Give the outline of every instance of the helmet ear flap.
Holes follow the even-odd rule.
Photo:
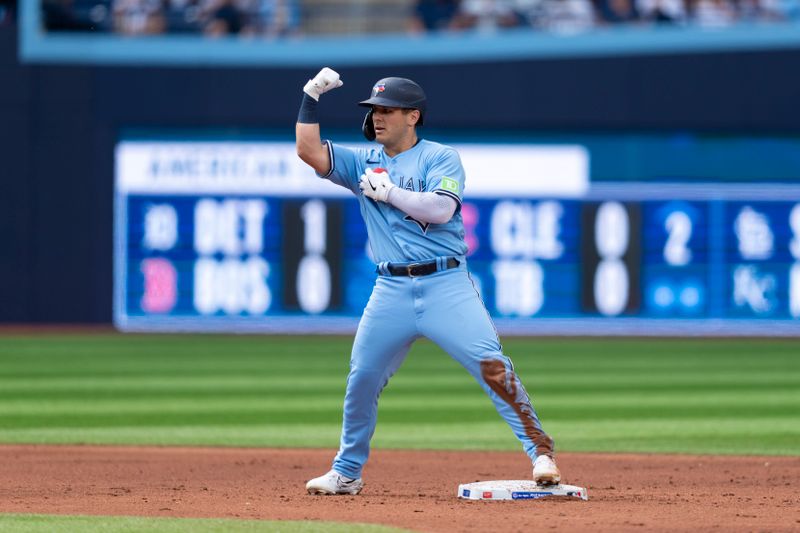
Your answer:
[[[364,119],[362,127],[362,131],[365,138],[369,141],[373,141],[376,139],[376,135],[372,118],[373,113],[373,109],[370,109],[367,113]]]

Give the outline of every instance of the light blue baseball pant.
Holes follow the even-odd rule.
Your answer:
[[[360,322],[354,341],[344,403],[343,424],[340,447],[333,463],[333,469],[344,476],[359,478],[369,455],[370,442],[376,427],[378,398],[391,377],[401,365],[414,341],[424,336],[436,343],[470,372],[489,396],[498,412],[510,426],[532,461],[539,455],[553,455],[553,441],[543,430],[528,395],[514,370],[511,360],[502,353],[497,333],[463,263],[459,268],[439,272],[423,277],[379,276]]]

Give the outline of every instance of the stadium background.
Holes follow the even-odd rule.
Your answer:
[[[678,28],[657,50],[636,44],[660,40],[658,28],[646,28],[631,38],[619,27],[620,42],[607,48],[608,36],[587,37],[588,46],[569,49],[569,40],[558,36],[569,50],[476,60],[433,61],[422,55],[360,62],[337,53],[292,61],[271,56],[252,62],[253,43],[219,41],[225,53],[200,57],[135,60],[137,42],[128,40],[116,60],[100,54],[74,52],[98,35],[80,35],[75,49],[7,16],[31,8],[28,2],[5,2],[0,30],[0,159],[2,166],[0,205],[0,321],[4,329],[0,344],[0,441],[7,444],[185,445],[336,448],[349,338],[128,335],[109,333],[113,313],[115,146],[129,132],[190,138],[205,133],[221,138],[287,134],[293,128],[300,86],[324,64],[338,68],[346,82],[335,104],[320,106],[324,129],[356,139],[363,114],[355,103],[378,77],[395,73],[419,80],[431,97],[430,138],[457,138],[468,132],[481,139],[504,138],[610,141],[647,138],[678,139],[746,140],[748,149],[773,139],[792,146],[800,140],[800,77],[796,73],[800,52],[796,37],[772,40],[757,26],[713,30],[725,43],[708,47],[699,28]],[[800,371],[796,333],[780,340],[677,339],[669,340],[512,338],[504,343],[562,451],[732,454],[798,456]],[[516,450],[516,445],[470,379],[432,344],[419,343],[383,397],[376,448]],[[745,158],[734,149],[726,154],[738,160],[715,175],[686,166],[683,184],[697,178],[721,184],[799,183],[800,166],[779,165],[759,151]],[[653,155],[634,142],[632,152],[609,172],[593,174],[592,181],[662,184],[657,155],[651,165],[636,159]],[[52,325],[100,325],[100,332],[53,333]],[[768,516],[775,530],[796,524],[788,511]],[[778,22],[767,31],[791,30],[797,27]],[[6,526],[19,531],[21,522],[4,516]],[[115,36],[106,28],[100,37],[113,44]],[[7,497],[2,510],[20,512]],[[208,42],[197,36],[196,46],[207,51]],[[306,379],[296,380],[298,369],[306,370]],[[763,335],[775,333],[765,321]]]
[[[111,320],[114,147],[125,130],[205,132],[290,132],[296,114],[297,80],[307,79],[318,67],[305,64],[296,68],[280,66],[93,65],[79,58],[20,62],[18,44],[24,40],[14,25],[4,25],[2,32],[4,126],[2,144],[5,176],[26,179],[4,179],[2,239],[5,243],[0,320],[18,322],[107,323]],[[636,53],[610,53],[596,57],[556,57],[429,64],[415,57],[387,66],[350,64],[339,68],[347,82],[336,102],[321,107],[321,119],[327,131],[356,134],[362,117],[358,107],[342,104],[363,98],[364,89],[385,73],[398,73],[419,80],[431,96],[430,135],[449,140],[448,133],[466,131],[479,137],[548,135],[577,136],[583,133],[700,135],[796,138],[800,115],[796,102],[800,81],[795,72],[800,52],[790,43],[772,50],[747,49],[746,43],[727,51]],[[658,175],[595,176],[591,179],[658,179]],[[778,179],[797,180],[797,169],[782,167]],[[731,171],[731,176],[710,175],[709,180],[748,179]]]

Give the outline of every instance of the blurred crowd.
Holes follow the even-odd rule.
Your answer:
[[[579,32],[598,27],[617,25],[681,25],[719,28],[738,24],[800,21],[800,0],[142,0],[41,0],[45,28],[50,31],[84,31],[113,32],[130,35],[145,34],[203,34],[211,36],[230,35],[280,37],[304,34],[397,31],[416,33],[439,31],[495,31],[510,28],[524,28],[555,32]],[[332,22],[335,17],[350,20],[361,17],[361,23],[339,24]]]
[[[235,34],[239,35],[286,36],[297,33],[300,28],[300,2],[296,0],[42,0],[44,27],[49,31],[83,31],[112,32],[129,35],[164,34],[202,34],[214,36]]]
[[[719,27],[750,22],[765,22],[800,19],[800,1],[796,0],[495,0],[422,0],[417,2],[415,24],[417,31],[428,31],[437,29],[460,30],[466,29],[529,28],[551,31],[576,32],[598,27],[622,24],[636,25],[659,24],[692,25],[707,27]]]
[[[721,27],[744,23],[755,23],[794,20],[800,20],[800,0],[436,0],[422,0],[416,3],[414,21],[411,29],[417,31],[478,29],[491,30],[520,27],[559,32],[576,32],[598,27],[626,24],[632,25],[665,24],[710,27]]]

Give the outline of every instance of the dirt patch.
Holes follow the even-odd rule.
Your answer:
[[[522,453],[375,451],[364,473],[366,487],[360,496],[327,497],[306,495],[304,481],[328,471],[333,454],[332,450],[63,446],[0,446],[0,512],[262,519],[352,521],[392,525],[420,531],[536,531],[541,529],[572,531],[800,531],[800,458],[562,453],[557,457],[566,483],[589,487],[589,502],[574,499],[503,502],[473,502],[455,498],[458,483],[495,479],[523,479],[531,475],[529,462]]]

